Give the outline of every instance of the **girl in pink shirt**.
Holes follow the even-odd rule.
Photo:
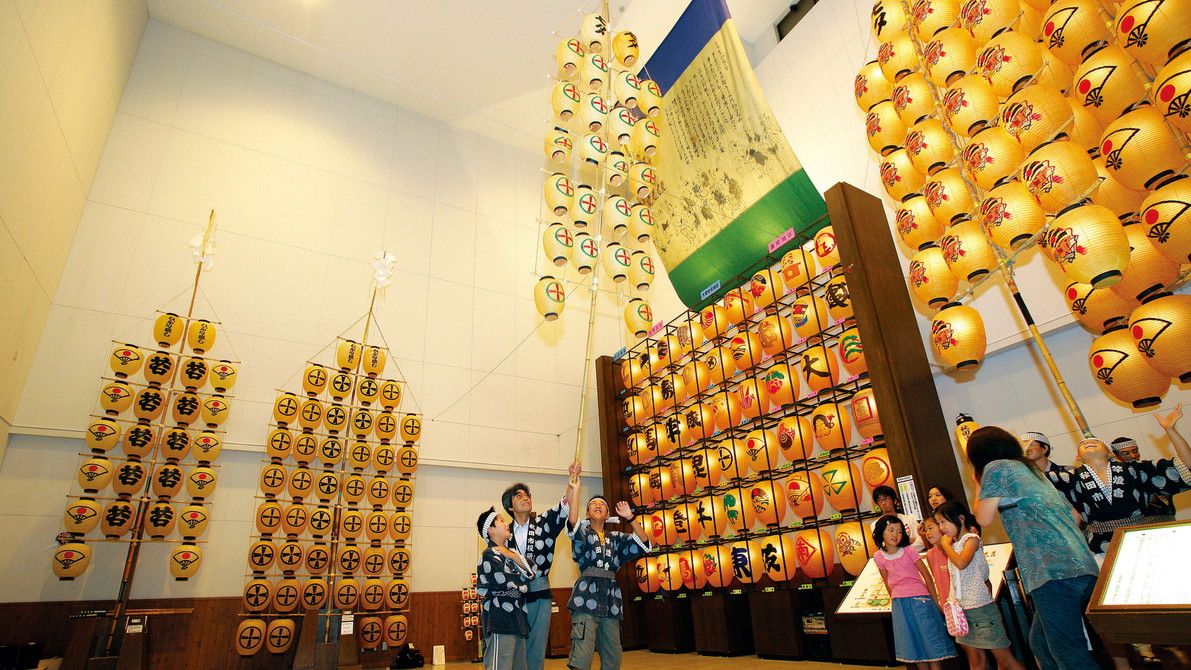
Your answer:
[[[933,670],[942,670],[940,661],[957,656],[955,646],[947,631],[937,600],[934,581],[929,569],[917,552],[912,549],[902,520],[895,516],[887,515],[880,518],[874,526],[873,539],[881,549],[874,559],[892,600],[893,629],[896,655],[897,660]]]

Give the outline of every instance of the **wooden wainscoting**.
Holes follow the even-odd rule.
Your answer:
[[[240,620],[241,602],[239,598],[178,599],[137,600],[130,603],[130,609],[193,609],[191,614],[156,615],[149,618],[149,667],[176,670],[210,670],[214,669],[257,670],[284,668],[291,666],[293,648],[286,655],[274,656],[263,650],[253,657],[239,657],[233,646],[234,633]],[[21,645],[37,641],[44,645],[43,658],[55,657],[64,655],[77,621],[68,617],[81,611],[110,608],[112,601],[74,601],[64,602],[0,603],[0,645]],[[461,627],[460,590],[437,592],[416,592],[411,594],[409,617],[409,642],[422,652],[429,668],[434,645],[444,645],[447,661],[469,660],[476,647],[464,639]],[[554,597],[561,610],[552,620],[553,637],[550,652],[566,655],[565,643],[569,643],[569,618],[565,606],[570,589],[554,589]],[[396,651],[389,649],[382,651],[360,652],[360,662],[366,668],[385,668],[391,664]]]

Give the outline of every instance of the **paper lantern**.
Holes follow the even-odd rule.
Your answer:
[[[867,112],[875,103],[892,98],[893,84],[887,79],[881,70],[878,62],[874,60],[865,64],[858,72],[854,81],[854,92],[856,101],[862,112]]]
[[[969,33],[978,44],[983,44],[1002,31],[1014,25],[1018,20],[1021,7],[1018,0],[973,0],[962,3],[962,7],[959,11],[959,26]]]
[[[150,386],[160,386],[169,382],[172,378],[176,367],[174,357],[165,351],[159,351],[148,355],[143,369],[143,373]]]
[[[836,528],[834,538],[834,545],[835,554],[843,568],[849,574],[855,576],[860,575],[871,556],[875,555],[877,548],[867,527],[864,523],[856,521],[842,524]]]
[[[861,460],[861,473],[866,486],[872,491],[880,486],[894,486],[894,479],[887,449],[883,448],[877,448],[866,453]]]
[[[991,126],[978,131],[960,154],[961,165],[981,189],[990,190],[1012,177],[1015,173],[1025,155],[1021,147],[1005,129],[999,126]]]
[[[687,363],[682,369],[681,374],[683,382],[683,387],[691,396],[696,395],[707,389],[712,383],[712,377],[706,363],[699,359],[695,359]]]
[[[1046,222],[1045,215],[1031,193],[1021,182],[1011,181],[991,190],[975,212],[977,222],[981,228],[996,245],[1007,249],[1018,249],[1042,229]]]
[[[1084,107],[1073,98],[1069,96],[1065,99],[1072,111],[1072,123],[1066,130],[1069,139],[1094,156],[1098,155],[1099,147],[1099,139],[1103,132],[1103,125]]]
[[[780,274],[782,278],[786,294],[805,285],[809,280],[815,276],[815,266],[813,255],[800,248],[796,248],[784,254],[780,262]]]
[[[765,573],[764,559],[761,552],[761,546],[759,542],[748,540],[744,540],[728,545],[733,573],[736,580],[743,584],[751,584],[762,578]]]
[[[1021,181],[1037,199],[1043,210],[1048,213],[1056,213],[1073,204],[1094,196],[1098,183],[1098,177],[1094,163],[1082,147],[1069,140],[1060,140],[1041,145],[1028,156],[1019,173]]]
[[[1094,333],[1102,333],[1107,327],[1126,320],[1133,309],[1139,303],[1135,300],[1125,300],[1110,288],[1095,288],[1090,285],[1074,282],[1066,287],[1064,294],[1068,307],[1077,320]]]
[[[824,402],[815,407],[811,414],[811,423],[815,438],[821,449],[828,451],[842,449],[850,444],[852,435],[851,420],[841,404],[833,402]]]
[[[365,650],[373,650],[379,646],[383,638],[383,623],[380,617],[374,616],[365,616],[360,618],[357,624],[357,637],[360,647]],[[365,592],[362,588],[360,595],[361,609],[374,610],[378,607],[368,607],[365,603]],[[369,586],[366,579],[365,588]]]
[[[296,627],[293,619],[271,619],[267,625],[266,632],[266,649],[273,654],[282,654],[288,651],[294,640]]]
[[[1110,124],[1128,108],[1146,97],[1146,90],[1144,73],[1133,58],[1119,45],[1113,44],[1100,47],[1086,59],[1075,71],[1072,98],[1087,110],[1103,126]]]
[[[606,245],[605,249],[601,252],[604,271],[615,283],[620,283],[626,280],[631,261],[631,252],[616,242],[611,242]]]
[[[903,32],[880,44],[878,50],[878,56],[877,60],[881,70],[887,80],[896,84],[901,78],[920,69],[921,65],[913,40],[907,32]]]
[[[654,224],[653,212],[648,206],[639,203],[633,205],[629,225],[629,234],[639,242],[644,243],[650,240]],[[652,275],[652,268],[649,273]]]
[[[736,534],[749,530],[752,520],[750,515],[747,494],[744,487],[738,488],[734,487],[729,489],[718,498],[723,507],[728,529]]]
[[[714,455],[717,460],[722,482],[729,482],[747,476],[749,459],[746,446],[743,440],[735,439],[728,439],[722,441],[714,447]]]
[[[958,279],[976,282],[997,266],[998,258],[983,231],[979,220],[965,220],[954,225],[939,240],[943,258],[948,268]]]
[[[543,250],[547,258],[557,266],[564,266],[571,257],[574,241],[572,232],[560,223],[555,222],[549,225],[543,233]]]
[[[153,450],[157,442],[157,433],[155,427],[145,424],[135,424],[129,426],[126,430],[121,444],[123,453],[128,457],[140,458],[148,456]]]
[[[282,510],[279,503],[275,501],[267,501],[258,506],[255,518],[255,524],[258,531],[261,535],[269,535],[281,529]]]
[[[229,414],[230,406],[225,397],[221,395],[217,394],[203,399],[200,409],[200,417],[203,423],[209,428],[216,428],[221,425],[227,418]]]
[[[569,134],[565,129],[554,127],[546,132],[544,143],[545,156],[556,163],[562,163],[569,160],[573,146],[573,143]]]
[[[563,122],[567,122],[573,118],[579,106],[581,99],[581,95],[575,82],[559,81],[553,88],[551,94],[551,106],[556,119]],[[570,150],[569,145],[567,149],[568,155]]]
[[[1156,370],[1165,375],[1178,378],[1183,383],[1191,381],[1191,296],[1182,294],[1157,293],[1150,296],[1130,315],[1129,328],[1138,350],[1147,362]]]
[[[944,257],[942,249],[936,246],[931,246],[921,250],[913,256],[909,266],[908,279],[912,293],[917,299],[931,307],[940,308],[954,297],[958,290],[958,279],[950,270]]]
[[[332,374],[329,379],[330,390],[329,395],[333,401],[340,402],[346,398],[350,398],[355,384],[355,377],[347,371],[341,371]]]
[[[802,338],[807,338],[817,335],[830,324],[829,315],[826,303],[816,295],[810,294],[800,297],[791,304],[791,322],[797,335]]]
[[[703,589],[707,583],[707,577],[704,571],[702,555],[702,550],[692,550],[672,553],[669,560],[672,576],[676,573],[683,588],[692,589]]]
[[[934,216],[940,221],[951,225],[966,218],[974,207],[973,200],[958,168],[947,168],[937,172],[925,180],[922,186],[922,192]]]
[[[656,82],[648,79],[640,79],[641,88],[639,93],[637,106],[639,110],[649,117],[656,117],[660,109],[662,98],[662,94],[660,88]]]
[[[201,354],[210,349],[214,346],[217,331],[215,325],[205,319],[200,319],[195,321],[191,322],[187,330],[187,345],[197,354]]]
[[[149,507],[146,517],[145,531],[151,539],[162,539],[172,533],[177,521],[177,513],[173,506],[167,501],[162,500]]]
[[[594,52],[590,48],[579,64],[578,82],[581,89],[586,92],[597,92],[603,89],[604,83],[608,80],[609,70],[608,65],[600,53]]]
[[[572,77],[577,71],[578,65],[582,58],[585,54],[585,50],[578,39],[572,38],[561,40],[556,49],[556,60],[560,74],[566,78]]]
[[[814,239],[814,255],[819,267],[825,270],[834,265],[840,263],[840,257],[833,228],[832,226],[826,226],[817,232]]]
[[[318,577],[303,580],[301,587],[299,596],[300,602],[300,608],[303,612],[308,609],[320,609],[325,606],[328,601],[330,595],[328,585],[326,580]],[[319,575],[326,567],[315,572]]]
[[[555,173],[546,178],[544,189],[544,197],[548,208],[557,216],[562,216],[567,213],[573,202],[574,184],[568,177],[560,173]]]
[[[263,494],[269,498],[273,498],[284,489],[286,481],[288,480],[288,472],[283,466],[275,463],[271,463],[262,468],[259,478],[258,487]]]
[[[1102,158],[1095,158],[1093,162],[1096,168],[1100,181],[1099,185],[1091,198],[1092,202],[1107,208],[1117,215],[1123,226],[1136,220],[1137,213],[1148,193],[1130,189],[1121,184],[1112,173],[1108,171]]]
[[[817,393],[833,387],[839,382],[839,365],[833,350],[824,344],[817,344],[801,354],[801,364],[802,380],[809,392]]]
[[[1036,147],[1053,139],[1071,123],[1073,111],[1059,89],[1043,84],[1034,84],[1025,87],[1015,93],[1005,101],[999,119],[1000,126],[1021,145],[1026,152],[1032,151]]]
[[[788,319],[778,314],[771,314],[759,322],[757,326],[757,335],[761,350],[764,354],[771,357],[776,356],[790,348],[793,343],[794,330]]]
[[[397,614],[386,616],[383,622],[383,638],[386,645],[395,648],[401,647],[406,641],[408,629],[408,620],[405,615]]]
[[[640,338],[646,336],[653,323],[652,309],[649,304],[639,298],[632,298],[626,306],[624,311],[626,324],[629,331],[636,337]]]
[[[660,579],[657,570],[656,557],[652,555],[646,555],[634,561],[633,568],[633,580],[642,593],[653,593],[659,590],[660,586]]]
[[[234,386],[237,378],[237,369],[230,361],[222,360],[210,367],[210,376],[209,380],[212,387],[219,393],[225,393]]]
[[[624,120],[630,129],[636,119],[629,110],[637,105],[637,100],[640,90],[640,82],[636,75],[629,71],[621,71],[613,77],[613,97],[624,106],[619,108],[628,114]],[[623,135],[627,135],[624,131],[623,127],[616,127],[607,136],[618,145],[624,144],[628,141],[626,136],[624,140],[619,139]],[[618,109],[614,109],[609,113],[609,123],[613,122]]]
[[[654,263],[652,258],[647,252],[640,250],[632,252],[628,274],[628,280],[639,290],[645,291],[649,289],[654,277]]]
[[[1098,205],[1088,204],[1070,208],[1060,213],[1040,241],[1050,257],[1063,272],[1074,281],[1104,288],[1118,282],[1129,260],[1129,244],[1125,231],[1111,211]]]
[[[631,217],[632,207],[625,198],[618,195],[608,197],[603,209],[603,218],[606,230],[617,236],[623,234],[628,228]]]
[[[205,464],[209,463],[217,458],[221,451],[222,445],[222,440],[217,434],[209,430],[205,430],[193,439],[193,451],[197,461],[201,464]]]
[[[1092,343],[1089,352],[1089,363],[1093,377],[1102,391],[1123,402],[1131,404],[1135,409],[1157,406],[1170,387],[1172,377],[1146,363],[1145,355],[1139,352],[1135,341],[1128,328],[1123,325],[1117,325],[1109,328]]]
[[[1148,195],[1139,208],[1138,219],[1147,229],[1147,236],[1156,249],[1168,259],[1181,264],[1191,260],[1191,179],[1184,176],[1170,182]]]
[[[776,426],[776,433],[779,451],[788,462],[798,462],[812,457],[814,444],[813,429],[810,421],[806,416],[798,415],[790,415],[783,418]]]
[[[607,20],[599,14],[585,14],[581,20],[579,31],[580,40],[587,51],[597,53],[601,51],[607,36]]]
[[[631,192],[635,194],[638,199],[643,199],[648,197],[652,193],[657,181],[657,176],[655,168],[647,163],[639,162],[633,162],[629,168],[629,180]]]
[[[412,414],[407,414],[401,419],[400,426],[400,432],[402,440],[407,443],[413,443],[419,441],[422,430],[422,424],[420,415]]]
[[[919,250],[930,244],[935,243],[945,230],[945,225],[937,219],[931,210],[924,196],[915,194],[908,197],[902,201],[895,213],[895,226],[903,242],[913,250]]]
[[[72,500],[67,506],[63,516],[63,524],[66,531],[76,535],[84,535],[98,526],[101,514],[101,505],[96,501],[89,498],[82,498],[77,500]]]
[[[886,156],[904,144],[908,128],[906,124],[902,121],[892,101],[887,100],[873,105],[866,115],[866,132],[870,146],[874,152]]]
[[[1110,33],[1101,15],[1099,5],[1093,0],[1057,0],[1044,15],[1043,42],[1052,53],[1064,62],[1074,65],[1081,63],[1097,45],[1111,38]]]
[[[100,457],[87,459],[77,468],[77,478],[79,485],[85,493],[95,493],[107,487],[113,476],[115,469],[111,461],[105,458]]]
[[[301,495],[296,500],[296,501],[284,508],[281,523],[281,531],[288,536],[295,536],[304,532],[309,522],[309,512],[306,506],[301,502]],[[295,474],[302,471],[297,469],[291,472],[291,491]]]
[[[690,464],[690,472],[694,479],[694,492],[699,492],[703,489],[720,484],[722,474],[718,466],[718,460],[706,449],[696,447],[691,453],[686,462]],[[698,534],[698,529],[692,529],[693,533]],[[687,475],[684,469],[684,477]],[[693,518],[692,514],[687,516]]]
[[[935,105],[930,84],[922,73],[916,72],[903,77],[892,89],[888,97],[893,103],[894,109],[903,123],[908,127],[913,126],[922,120],[926,119],[935,113]],[[927,172],[924,168],[919,167],[920,171]]]
[[[854,462],[846,459],[841,459],[830,462],[819,471],[823,482],[825,498],[837,511],[854,510],[860,507],[862,492],[858,485],[861,480],[860,470]]]
[[[1191,4],[1186,0],[1126,0],[1120,3],[1120,10],[1117,14],[1115,28],[1117,40],[1136,59],[1156,69],[1160,68],[1181,51],[1185,49],[1191,41],[1186,28],[1191,21]]]
[[[126,344],[119,344],[113,349],[109,358],[109,366],[117,378],[124,379],[140,370],[145,358],[140,349],[134,345]]]
[[[784,480],[785,494],[792,510],[797,518],[804,519],[817,517],[823,508],[823,496],[822,479],[816,471],[796,470]]]
[[[576,184],[570,213],[572,222],[575,228],[580,229],[586,228],[589,222],[593,221],[597,207],[597,202],[594,192],[590,186],[585,184]]]
[[[937,33],[956,24],[960,16],[960,2],[956,0],[918,0],[912,3],[910,15],[910,29],[919,41],[926,42]]]
[[[703,356],[703,361],[706,365],[713,383],[720,384],[737,372],[730,347],[726,346],[713,347]]]
[[[608,149],[608,144],[601,135],[582,135],[577,137],[575,151],[584,162],[593,165],[599,165],[605,161]],[[570,211],[573,218],[577,218],[576,227],[585,227],[590,210],[594,210],[594,199],[587,204],[591,205],[587,214],[576,212],[577,205],[572,207]]]
[[[910,27],[910,7],[912,3],[908,3],[901,0],[877,0],[873,6],[871,14],[871,24],[874,36],[878,42],[883,43],[903,33]]]
[[[1160,70],[1154,80],[1154,84],[1150,91],[1150,97],[1156,108],[1170,124],[1186,133],[1191,133],[1191,95],[1191,49],[1174,58]]]
[[[579,126],[591,133],[598,133],[602,127],[609,111],[613,105],[596,93],[589,93],[583,97],[578,109],[578,122]]]
[[[712,432],[723,431],[740,424],[743,416],[740,400],[734,389],[717,392],[708,400],[704,401],[702,406],[708,410],[706,417],[704,417],[702,410],[699,411],[699,417],[698,421],[702,423],[703,430],[692,429],[695,440],[710,436]],[[704,418],[710,418],[711,424],[703,422]],[[687,412],[691,413],[691,408],[687,408]]]
[[[347,611],[355,611],[359,596],[360,584],[356,579],[348,577],[349,578],[341,578],[336,581],[332,598],[332,602],[335,608]]]
[[[686,505],[680,504],[671,509],[664,512],[662,516],[663,527],[663,535],[668,541],[664,543],[668,545],[680,542],[691,542],[691,526],[687,514]]]
[[[1036,73],[1035,82],[1052,87],[1068,95],[1073,92],[1074,66],[1063,61],[1050,51],[1044,48],[1039,50],[1043,58],[1044,64],[1040,72]]]
[[[1186,170],[1187,161],[1174,135],[1164,121],[1162,115],[1151,106],[1145,105],[1126,113],[1107,126],[1100,142],[1100,152],[1107,168],[1123,186],[1136,190],[1153,190],[1159,188]]]
[[[1014,31],[1005,31],[990,40],[977,56],[975,66],[975,74],[984,79],[989,85],[994,93],[1002,98],[1008,98],[1016,91],[1030,83],[1035,75],[1045,64],[1040,47],[1026,34]]]
[[[118,539],[131,530],[135,510],[128,500],[117,500],[105,506],[100,523],[100,531],[107,539]]]
[[[260,619],[245,619],[237,626],[235,647],[239,656],[251,656],[258,652],[264,646],[267,630],[266,623]]]
[[[630,148],[631,154],[641,160],[647,160],[656,153],[660,134],[658,122],[647,118],[640,121],[634,125],[630,138]]]
[[[951,139],[944,128],[942,122],[934,118],[928,118],[917,123],[908,131],[905,148],[912,166],[920,173],[931,174],[943,168],[954,159],[954,151]]]
[[[539,314],[548,322],[556,320],[565,305],[565,291],[561,284],[551,276],[542,276],[536,284],[534,292],[534,301]]]
[[[732,362],[737,370],[748,371],[762,361],[763,351],[760,334],[752,331],[738,331],[728,342]]]
[[[182,363],[182,371],[179,376],[179,380],[187,391],[195,391],[205,383],[209,373],[209,367],[203,359],[196,357],[191,357]]]
[[[271,540],[260,540],[250,545],[248,562],[251,572],[258,574],[263,573],[273,566],[276,561],[277,555],[276,547]],[[266,601],[271,591],[271,584],[265,580],[257,580],[253,580],[245,591],[245,607],[251,611],[260,611],[261,598],[248,598],[248,593],[254,583],[263,587]],[[259,584],[260,581],[264,581],[264,584]]]
[[[853,420],[858,432],[862,438],[867,439],[883,435],[883,429],[880,423],[880,418],[873,394],[872,389],[864,389],[853,396],[849,403]]]
[[[752,471],[759,474],[771,471],[780,464],[779,458],[780,448],[778,436],[773,430],[765,429],[752,430],[745,438],[744,442],[749,460],[748,464]]]
[[[171,575],[178,581],[186,581],[196,573],[201,565],[202,557],[201,551],[196,544],[183,543],[174,549],[171,553],[169,565]]]
[[[735,580],[735,570],[733,566],[733,555],[729,545],[714,545],[705,547],[698,551],[702,551],[702,562],[707,586],[713,588],[728,588]]]
[[[692,536],[707,538],[718,536],[715,525],[713,497],[709,495],[697,498],[686,505],[688,521],[691,527]]]
[[[163,313],[158,316],[154,323],[153,330],[153,337],[160,347],[172,347],[180,341],[183,335],[184,323],[183,319],[179,315],[172,313]]]
[[[825,578],[834,565],[834,543],[832,538],[824,529],[807,529],[797,533],[795,537],[795,549],[799,565],[807,576],[813,579]]]
[[[387,558],[387,564],[391,573],[398,576],[402,575],[408,571],[412,555],[409,548],[398,546],[389,551]]]
[[[768,269],[763,269],[754,273],[747,286],[747,290],[753,301],[756,309],[761,310],[771,305],[785,292],[778,272]]]
[[[113,448],[119,441],[120,432],[118,423],[111,419],[106,417],[94,418],[85,431],[84,442],[88,448],[95,452],[106,452]]]
[[[962,136],[967,137],[996,120],[999,109],[999,99],[986,79],[973,75],[968,75],[957,80],[942,93],[941,105],[944,119],[952,130]]]
[[[302,401],[299,407],[297,420],[300,426],[305,429],[312,430],[317,428],[321,425],[324,412],[324,408],[322,404],[318,399],[312,398]]]
[[[949,86],[976,66],[977,44],[967,32],[959,28],[948,28],[940,32],[930,41],[923,44],[922,62],[929,80],[938,87]]]
[[[824,300],[827,306],[829,315],[833,322],[837,323],[843,320],[852,318],[854,313],[850,294],[845,277],[841,275],[833,278],[827,283],[824,289]]]
[[[1126,299],[1144,300],[1149,294],[1159,291],[1176,280],[1179,274],[1179,266],[1158,252],[1147,236],[1147,228],[1142,224],[1132,224],[1124,226],[1130,249],[1128,265],[1123,269],[1120,281],[1110,287],[1111,291]]]
[[[104,385],[100,392],[100,405],[108,415],[115,416],[129,408],[133,402],[133,389],[124,381],[115,381]]]
[[[756,377],[747,377],[738,384],[735,395],[739,398],[739,404],[744,420],[749,421],[756,419],[768,412],[770,400],[767,388],[764,381]]]
[[[783,407],[793,404],[798,396],[800,383],[794,370],[786,363],[778,363],[763,371],[760,375],[760,379],[764,386],[770,402],[777,407]]]
[[[949,303],[933,317],[931,327],[931,342],[936,352],[944,362],[961,370],[977,366],[982,360],[986,345],[986,337],[983,321],[979,313],[974,308],[956,303]]]

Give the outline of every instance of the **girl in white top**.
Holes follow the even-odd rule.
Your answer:
[[[989,567],[983,553],[979,525],[965,505],[958,501],[947,501],[934,511],[934,518],[943,534],[938,545],[948,558],[951,581],[951,595],[963,609],[969,625],[969,633],[957,639],[967,654],[970,667],[976,670],[984,670],[987,666],[987,656],[983,650],[991,650],[999,667],[1005,670],[1024,670],[1024,666],[1014,657],[1000,613],[992,595],[989,580]]]

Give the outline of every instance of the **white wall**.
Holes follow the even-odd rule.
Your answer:
[[[35,492],[25,503],[0,510],[0,530],[46,539],[0,552],[11,585],[0,599],[65,598],[91,594],[86,583],[58,586],[49,572],[49,538],[56,534],[85,427],[93,411],[111,340],[147,341],[157,308],[185,312],[194,271],[188,245],[215,208],[219,227],[214,269],[203,275],[197,315],[216,317],[225,324],[215,351],[243,363],[228,424],[221,487],[203,576],[192,586],[166,585],[142,570],[140,595],[153,595],[157,589],[207,596],[240,594],[259,457],[276,388],[295,388],[301,368],[367,311],[373,254],[385,248],[398,257],[395,282],[377,302],[375,324],[393,351],[389,371],[409,381],[405,410],[419,409],[425,414],[414,533],[414,590],[455,589],[475,566],[475,518],[513,480],[528,479],[542,504],[558,499],[575,446],[587,324],[587,297],[576,293],[561,320],[542,326],[531,299],[540,255],[541,157],[500,145],[165,25],[150,20],[73,244],[20,406],[11,453],[0,471],[0,487]],[[627,342],[619,299],[603,293],[597,306],[595,353],[612,353]],[[600,470],[594,395],[585,432],[584,468],[595,477]],[[570,584],[575,571],[564,557],[556,584]]]

